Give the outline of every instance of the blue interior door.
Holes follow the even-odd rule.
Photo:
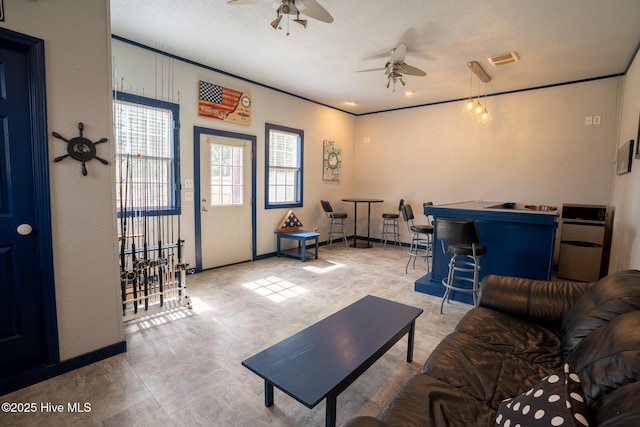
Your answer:
[[[40,166],[44,160],[37,158],[47,151],[36,147],[35,122],[46,122],[43,117],[35,117],[34,96],[33,50],[5,37],[0,32],[0,378],[12,375],[30,368],[52,362],[52,353],[57,357],[57,334],[54,334],[55,348],[52,352],[52,327],[47,320],[54,302],[47,302],[53,287],[51,276],[50,221],[43,221],[39,213],[44,195],[38,193],[49,190],[40,188],[39,184],[43,179],[46,183],[49,178],[37,176],[44,172]],[[48,244],[50,249],[42,248]],[[43,199],[48,201],[48,195]]]

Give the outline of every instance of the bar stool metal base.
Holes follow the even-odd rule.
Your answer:
[[[381,235],[381,239],[385,250],[388,240],[392,241],[394,246],[400,245],[400,240],[399,223],[398,221],[399,215],[391,216],[395,214],[383,214],[383,226]]]
[[[454,254],[449,263],[449,269],[448,276],[441,281],[445,288],[445,292],[442,299],[440,307],[440,314],[442,314],[445,301],[449,302],[451,291],[467,293],[471,293],[473,298],[473,305],[477,306],[477,298],[479,291],[479,271],[480,273],[479,257],[475,257],[471,255],[460,255]],[[462,287],[464,283],[471,284],[471,286]]]

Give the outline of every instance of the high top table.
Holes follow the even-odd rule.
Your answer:
[[[380,203],[384,201],[380,199],[362,198],[346,198],[341,201],[348,202],[354,202],[354,240],[351,246],[355,248],[371,248],[370,239],[370,217],[371,203]],[[367,203],[368,207],[367,230],[367,238],[366,243],[358,243],[357,238],[357,207],[358,203]]]
[[[326,398],[326,427],[336,426],[337,396],[343,391],[404,336],[408,334],[407,362],[412,362],[415,325],[415,320],[424,310],[375,296],[369,295],[280,342],[243,361],[243,365],[264,379],[265,406],[270,407],[274,402],[274,386],[311,409]]]

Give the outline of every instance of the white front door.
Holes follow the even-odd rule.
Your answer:
[[[206,269],[251,260],[252,256],[252,217],[251,194],[252,179],[251,156],[251,141],[208,134],[200,134],[200,204],[202,269]]]

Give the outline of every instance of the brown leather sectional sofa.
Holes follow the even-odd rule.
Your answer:
[[[350,427],[390,426],[472,426],[543,425],[542,418],[547,417],[556,425],[566,417],[567,425],[585,425],[604,427],[640,425],[640,270],[629,270],[609,275],[596,283],[550,282],[488,275],[482,283],[479,304],[465,315],[454,331],[439,344],[423,366],[422,372],[409,379],[375,417],[366,416],[356,417],[343,425]],[[547,392],[553,381],[557,390]],[[556,401],[562,404],[553,409],[549,406]]]

